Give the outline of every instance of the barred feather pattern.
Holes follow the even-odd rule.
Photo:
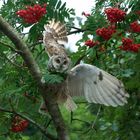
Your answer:
[[[123,83],[117,79],[117,78],[101,69],[95,66],[87,64],[80,64],[74,67],[70,70],[69,67],[71,62],[68,56],[64,47],[63,46],[68,42],[66,29],[65,25],[59,22],[55,22],[55,20],[52,20],[49,24],[44,26],[45,29],[43,37],[43,41],[45,45],[46,49],[47,52],[50,58],[49,60],[48,67],[49,70],[54,72],[58,72],[62,73],[67,72],[68,75],[66,80],[63,85],[62,88],[58,89],[58,95],[57,93],[58,99],[57,97],[58,103],[63,102],[67,110],[72,111],[76,110],[77,107],[75,103],[72,98],[74,96],[84,96],[86,100],[90,103],[96,103],[101,104],[107,106],[114,106],[112,107],[122,106],[126,104],[127,103],[127,99],[129,95],[125,90]]]
[[[67,31],[65,25],[61,23],[60,22],[60,21],[55,22],[55,20],[52,20],[48,25],[44,25],[45,32],[44,30],[43,35],[43,42],[45,46],[45,49],[49,56],[50,57],[54,55],[59,55],[57,54],[61,55],[59,54],[67,55],[64,47],[67,44],[68,40],[67,35]]]
[[[63,40],[61,41],[65,43],[62,43],[63,45],[67,43],[68,41],[67,34],[67,30],[64,24],[60,23],[60,21],[55,22],[55,20],[51,20],[53,21],[50,21],[50,23],[46,25],[44,25],[44,26],[46,33],[51,33],[51,34],[55,40],[59,42],[60,39],[60,41]],[[61,44],[60,42],[59,44]]]
[[[50,28],[53,29],[54,37],[56,39],[59,44],[61,44],[65,45],[68,41],[67,35],[67,31],[65,25],[63,24],[59,21],[55,22],[55,20],[52,20],[50,23]]]

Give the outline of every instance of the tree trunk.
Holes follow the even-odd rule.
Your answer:
[[[41,94],[43,97],[43,98],[47,100],[47,105],[46,103],[49,112],[51,116],[55,127],[57,132],[58,138],[60,140],[70,140],[69,138],[65,124],[57,104],[55,99],[54,101],[53,99],[55,98],[55,94],[52,95],[52,93],[46,95],[46,94],[48,91],[45,87],[49,87],[48,83],[46,86],[42,81],[41,82],[42,77],[40,69],[38,65],[34,59],[31,52],[26,45],[23,40],[22,40],[17,32],[14,28],[12,28],[0,15],[0,30],[12,41],[16,48],[17,49],[21,52],[20,54],[23,59],[25,62],[32,76],[36,82],[41,92]],[[53,86],[51,90],[53,93]]]

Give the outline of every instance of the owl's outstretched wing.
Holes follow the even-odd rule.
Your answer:
[[[55,22],[55,20],[51,20],[53,21],[50,21],[50,23],[46,25],[44,25],[45,31],[43,35],[44,37],[43,41],[44,39],[46,42],[50,39],[54,39],[58,44],[65,45],[68,41],[67,35],[67,31],[65,25],[63,24],[59,21]]]
[[[80,64],[73,68],[72,68],[69,74],[67,81],[68,94],[71,96],[85,96],[88,102],[92,103],[97,103],[102,104],[108,106],[113,106],[115,107],[119,105],[125,105],[123,104],[127,103],[127,97],[129,97],[129,96],[125,91],[123,83],[117,79],[117,78],[102,70],[94,66],[87,64]]]

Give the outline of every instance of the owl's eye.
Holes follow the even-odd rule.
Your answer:
[[[60,60],[58,59],[54,60],[58,63],[60,63]]]
[[[63,63],[65,66],[67,63],[66,59]]]

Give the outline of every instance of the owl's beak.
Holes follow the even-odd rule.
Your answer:
[[[56,71],[61,72],[62,72],[62,69],[63,65],[62,63],[59,67],[60,68]]]
[[[63,65],[62,63],[60,66],[60,69],[62,69]]]

